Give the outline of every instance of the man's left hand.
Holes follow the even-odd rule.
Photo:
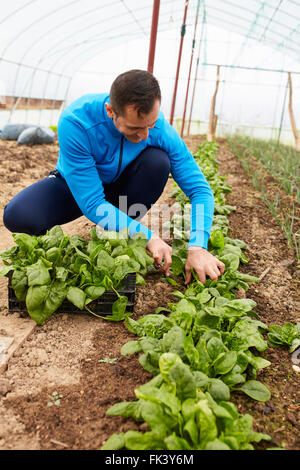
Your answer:
[[[186,273],[186,277],[185,286],[191,281],[192,277],[191,268],[193,268],[202,284],[205,284],[206,280],[206,276],[209,276],[211,280],[217,280],[219,276],[223,274],[225,270],[225,264],[219,260],[204,248],[200,247],[190,247],[188,251],[188,255],[187,262],[185,267]]]

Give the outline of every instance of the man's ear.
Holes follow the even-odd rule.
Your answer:
[[[109,118],[113,118],[114,116],[114,112],[111,105],[110,104],[106,102],[105,105],[106,111]]]

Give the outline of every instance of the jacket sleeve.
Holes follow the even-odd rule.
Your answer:
[[[137,232],[144,232],[148,240],[152,237],[152,232],[146,227],[136,221],[104,199],[105,197],[103,184],[97,170],[88,136],[81,123],[76,120],[61,116],[58,125],[58,136],[60,151],[60,162],[62,166],[63,175],[71,191],[73,196],[82,212],[88,219],[107,230],[114,231],[119,231],[124,228],[128,227],[130,236]]]
[[[165,120],[162,123],[163,129],[161,140],[161,146],[168,154],[170,159],[172,175],[175,181],[190,200],[191,204],[190,236],[189,247],[194,246],[200,246],[207,249],[213,219],[214,209],[214,195],[205,177],[183,140],[172,126]]]

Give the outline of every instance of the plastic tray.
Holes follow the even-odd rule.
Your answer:
[[[112,305],[118,298],[117,294],[113,291],[106,291],[100,298],[93,301],[88,304],[88,308],[96,314],[112,314]],[[127,296],[128,300],[126,310],[132,312],[134,311],[135,294],[136,286],[136,273],[130,273],[125,278],[126,283],[124,289],[117,291],[121,295]],[[19,312],[23,313],[27,312],[26,304],[17,299],[14,290],[11,285],[11,276],[8,276],[8,309],[9,313]],[[80,310],[70,302],[68,300],[64,300],[60,307],[56,311],[56,313],[83,313],[88,311],[86,309]]]

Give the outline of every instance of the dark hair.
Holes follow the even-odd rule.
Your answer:
[[[110,103],[114,111],[118,115],[123,115],[125,106],[132,104],[134,105],[139,116],[142,114],[149,114],[153,108],[155,101],[157,100],[161,101],[161,93],[159,84],[156,78],[149,72],[142,70],[136,70],[134,69],[121,74],[116,78],[112,84],[110,92]]]

